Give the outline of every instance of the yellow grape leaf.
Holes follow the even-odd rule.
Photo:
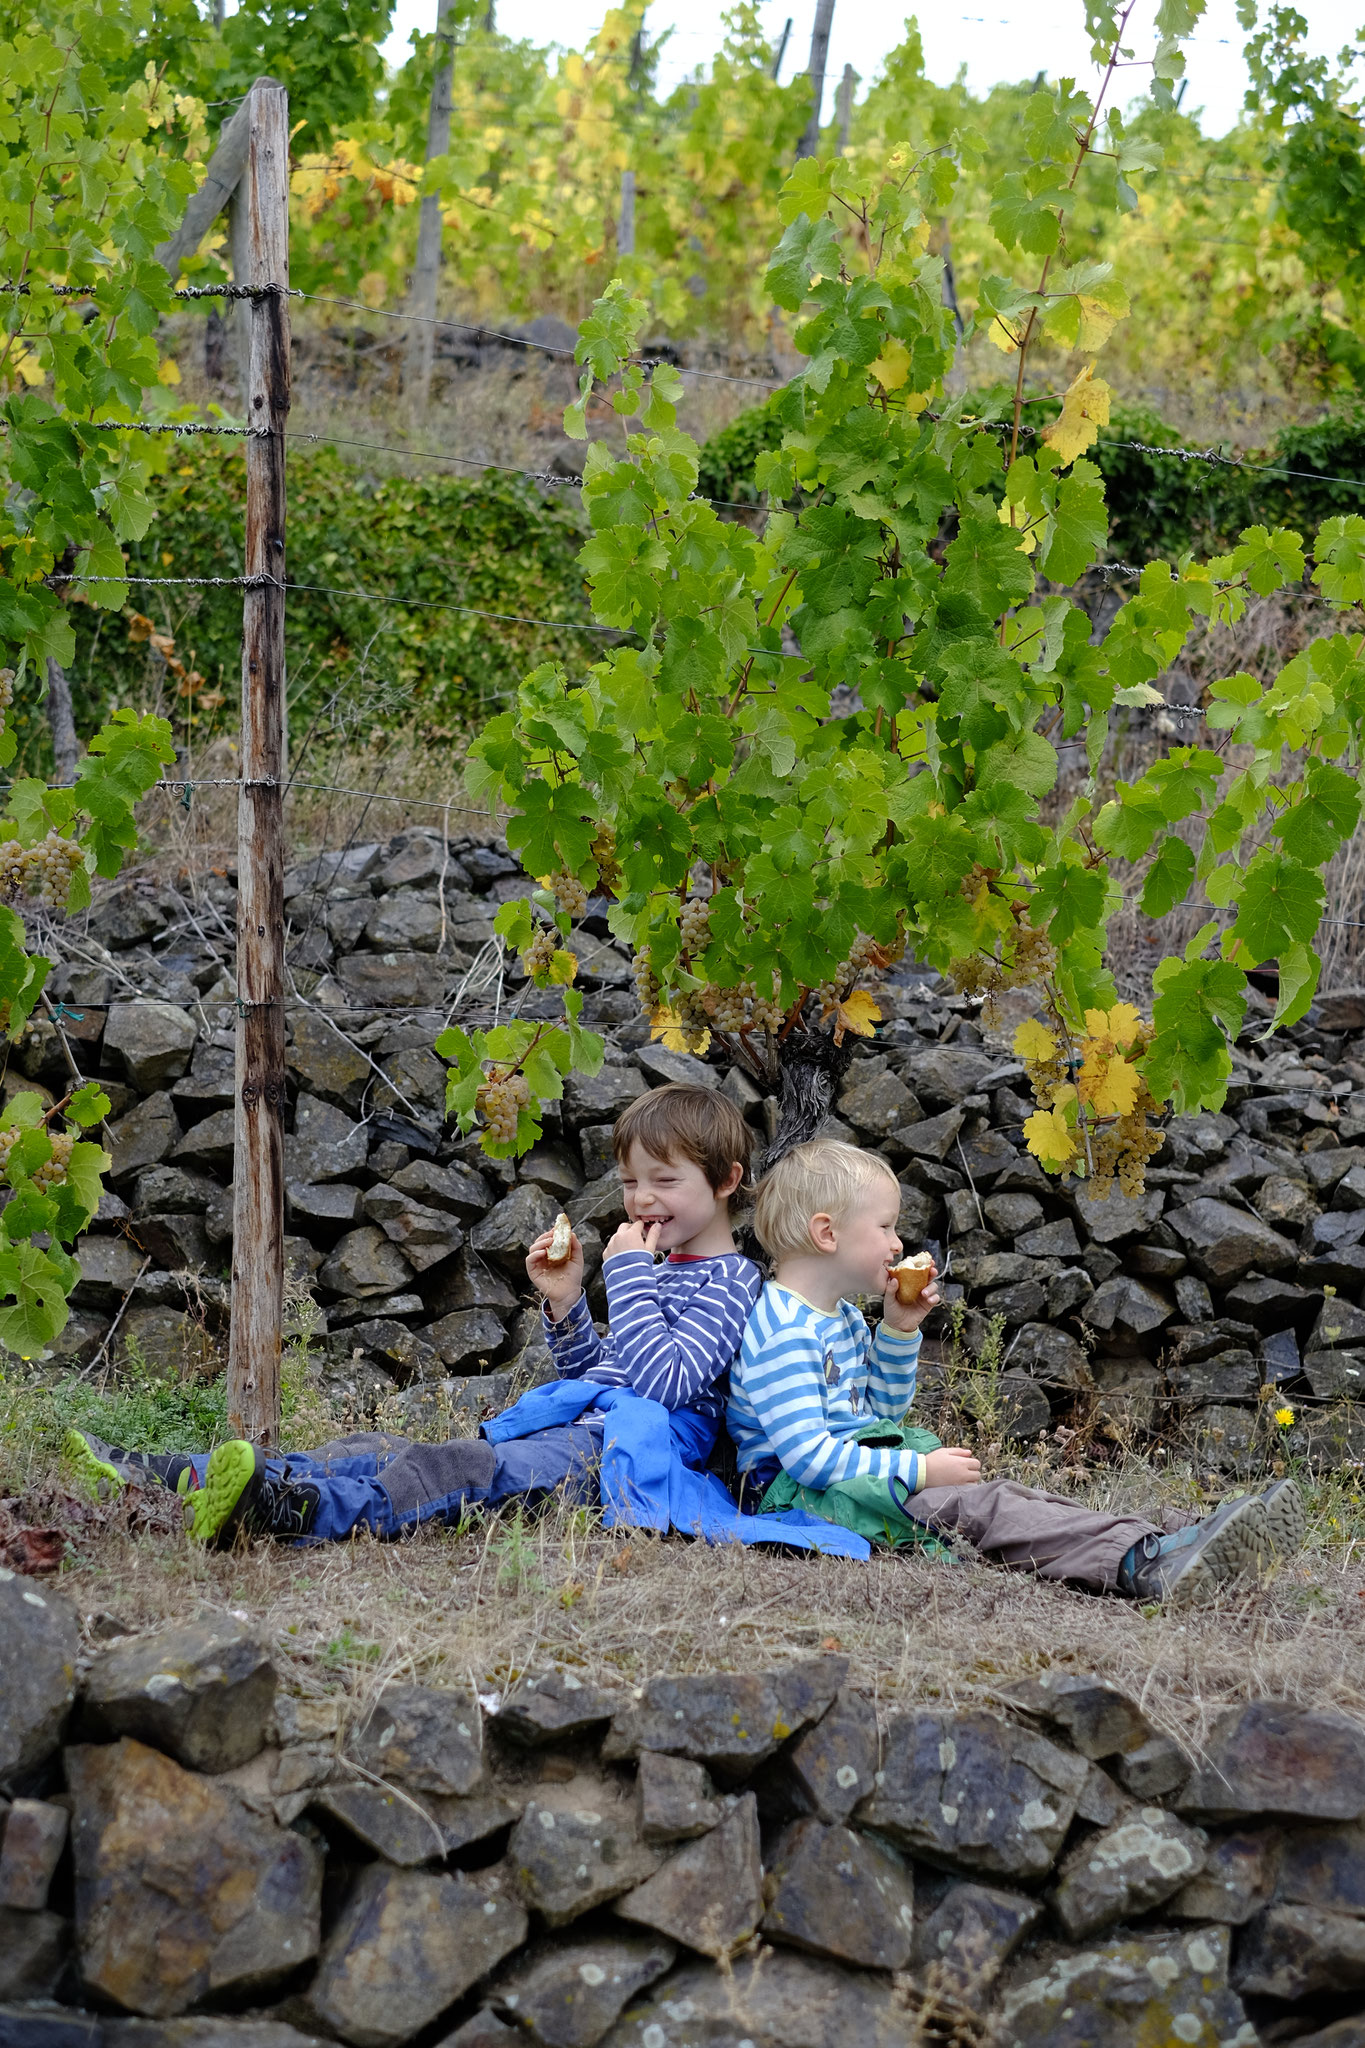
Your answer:
[[[836,1045],[842,1044],[845,1033],[849,1031],[860,1037],[874,1036],[874,1027],[881,1019],[882,1014],[875,1000],[867,990],[855,989],[844,999],[826,1007],[824,1015],[833,1014],[835,1020],[833,1036]]]
[[[1055,1036],[1037,1018],[1029,1018],[1022,1021],[1017,1028],[1013,1042],[1013,1050],[1016,1056],[1030,1063],[1047,1062],[1057,1058],[1058,1046]]]
[[[682,1027],[680,1018],[674,1009],[664,1006],[651,1013],[651,1039],[661,1041],[667,1050],[682,1053],[704,1054],[709,1047],[711,1034],[704,1030],[700,1042],[692,1041]]]
[[[1097,352],[1105,346],[1120,318],[1126,315],[1129,305],[1127,295],[1120,290],[1111,292],[1111,301],[1083,292],[1077,293],[1078,330],[1075,347],[1084,352]]]
[[[1023,1129],[1028,1151],[1050,1171],[1060,1172],[1071,1163],[1076,1153],[1075,1135],[1060,1109],[1037,1111],[1024,1122]]]
[[[1129,1045],[1136,1036],[1142,1025],[1141,1015],[1133,1005],[1121,1002],[1106,1012],[1092,1008],[1085,1012],[1086,1029],[1092,1038],[1107,1039],[1118,1045]]]
[[[1037,532],[1032,528],[1021,524],[1013,529],[1017,532],[1017,544],[1022,551],[1032,554],[1037,544]],[[1002,500],[998,509],[998,517],[1001,523],[1008,527],[1012,527],[1011,506],[1007,500]]]
[[[910,365],[910,355],[903,343],[893,338],[887,338],[878,357],[870,366],[870,373],[887,393],[904,386]]]
[[[1097,437],[1099,428],[1110,421],[1111,389],[1103,380],[1095,377],[1093,364],[1082,369],[1065,392],[1061,415],[1043,432],[1042,439],[1057,451],[1063,466],[1069,465],[1090,447]]]
[[[550,986],[569,986],[575,980],[578,968],[578,962],[575,955],[566,949],[556,949],[553,954],[549,976]]]
[[[1010,354],[1017,351],[1018,343],[1014,335],[997,317],[992,321],[988,331],[989,340],[1003,353]]]
[[[1099,1115],[1127,1116],[1135,1109],[1139,1078],[1135,1068],[1118,1055],[1106,1058],[1091,1052],[1083,1064],[1080,1076],[1081,1093]]]

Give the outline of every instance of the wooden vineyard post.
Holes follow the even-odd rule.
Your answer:
[[[817,0],[807,73],[811,85],[813,97],[811,112],[796,152],[797,160],[815,156],[818,147],[825,75],[835,0]]]
[[[415,322],[409,342],[407,385],[408,395],[419,412],[428,404],[432,372],[443,230],[442,201],[437,193],[426,193],[420,203],[418,236],[411,301]],[[449,150],[451,125],[455,13],[454,0],[438,0],[436,68],[430,101],[426,160],[428,164]]]
[[[285,426],[290,400],[290,342],[288,308],[288,99],[282,85],[259,80],[249,94],[249,142],[240,196],[245,212],[251,333],[248,406],[245,574],[261,581],[244,595],[238,862],[237,1024],[235,1085],[233,1262],[228,1393],[228,1430],[273,1450],[279,1443],[284,1214],[283,1115],[285,1096],[283,763],[285,722]]]

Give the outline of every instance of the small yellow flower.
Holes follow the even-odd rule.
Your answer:
[[[1274,1422],[1282,1428],[1289,1428],[1295,1423],[1295,1415],[1292,1407],[1284,1405],[1274,1411]]]

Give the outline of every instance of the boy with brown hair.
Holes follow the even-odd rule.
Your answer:
[[[239,1531],[312,1542],[344,1539],[357,1529],[394,1537],[428,1521],[457,1522],[468,1508],[539,1499],[559,1488],[575,1501],[596,1500],[608,1415],[615,1416],[609,1450],[639,1438],[639,1418],[617,1415],[623,1392],[667,1410],[669,1449],[691,1470],[705,1465],[721,1427],[725,1376],[762,1283],[758,1268],[736,1249],[729,1208],[747,1175],[753,1136],[738,1109],[717,1090],[672,1084],[639,1097],[619,1119],[612,1136],[627,1217],[606,1245],[602,1261],[610,1330],[598,1336],[583,1293],[584,1253],[575,1233],[566,1262],[549,1263],[550,1231],[535,1240],[525,1265],[542,1300],[545,1335],[558,1378],[483,1425],[480,1436],[431,1445],[375,1431],[349,1436],[309,1452],[271,1458],[247,1441],[225,1442],[207,1456],[144,1460],[72,1431],[66,1441],[67,1460],[92,1483],[154,1477],[186,1493],[192,1535],[202,1542],[229,1543]],[[633,1453],[623,1484],[646,1504],[654,1459]],[[650,1525],[661,1526],[657,1499]]]
[[[818,1140],[796,1148],[774,1166],[758,1189],[753,1229],[775,1267],[750,1320],[735,1368],[727,1418],[742,1475],[764,1489],[759,1513],[802,1507],[884,1546],[943,1545],[958,1536],[1007,1567],[1148,1601],[1194,1604],[1244,1569],[1301,1546],[1306,1518],[1302,1498],[1292,1479],[1225,1503],[1211,1516],[1166,1534],[1139,1516],[1102,1513],[1008,1479],[983,1479],[976,1456],[904,1423],[915,1389],[921,1322],[940,1299],[933,1279],[911,1306],[903,1306],[891,1270],[903,1252],[896,1226],[902,1193],[885,1158],[839,1142]],[[874,1338],[853,1297],[880,1293],[883,1315]]]

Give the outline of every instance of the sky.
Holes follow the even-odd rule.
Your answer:
[[[946,85],[965,64],[969,87],[978,92],[1046,70],[1050,77],[1071,76],[1084,84],[1094,75],[1083,30],[1083,0],[947,0],[944,6],[919,8],[929,78]],[[1183,109],[1201,109],[1204,132],[1221,135],[1236,122],[1247,81],[1234,0],[1209,0],[1206,14],[1186,48],[1188,84]],[[887,53],[903,38],[905,14],[885,0],[835,0],[823,118],[833,118],[833,92],[849,62],[867,87]],[[656,38],[669,26],[676,30],[661,56],[659,83],[664,92],[708,62],[721,43],[724,0],[654,0],[646,24]],[[603,0],[496,0],[496,26],[510,37],[582,48],[603,18]],[[789,14],[793,25],[781,76],[787,82],[807,65],[815,0],[764,0],[760,10],[765,31],[776,41]],[[1310,46],[1333,55],[1365,21],[1365,0],[1299,0],[1310,23]],[[435,28],[436,0],[396,0],[393,34],[383,50],[391,62],[402,62],[411,30]],[[1155,0],[1139,0],[1129,33],[1139,59],[1153,48]],[[1132,92],[1125,99],[1143,90],[1142,72],[1134,71]]]

